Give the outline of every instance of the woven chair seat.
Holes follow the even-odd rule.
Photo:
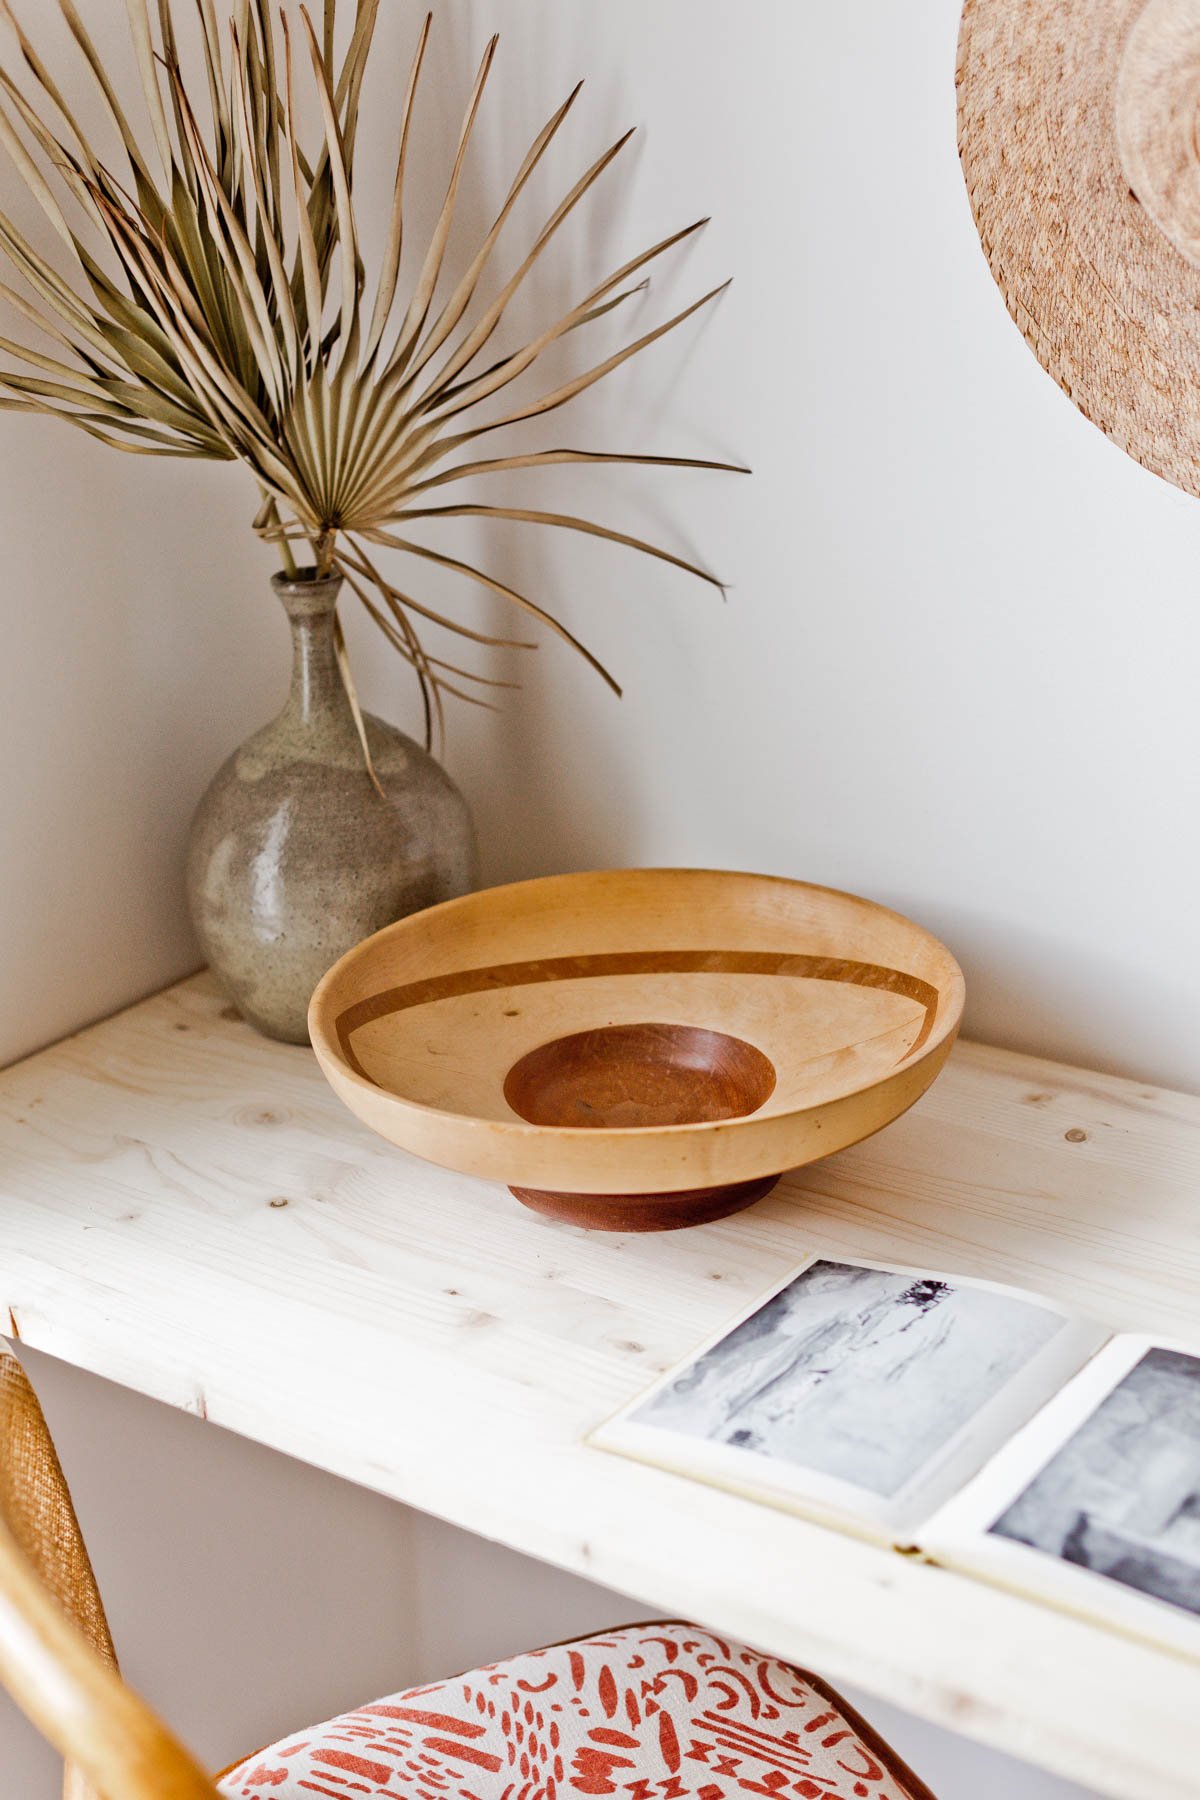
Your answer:
[[[689,1624],[670,1622],[639,1625],[507,1659],[442,1682],[390,1696],[287,1738],[246,1760],[218,1784],[230,1800],[550,1800],[575,1796],[616,1796],[629,1800],[934,1800],[929,1791],[839,1696],[806,1673]]]

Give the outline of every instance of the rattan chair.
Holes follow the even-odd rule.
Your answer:
[[[450,1758],[437,1792],[540,1796],[649,1790],[743,1799],[750,1782],[731,1775],[740,1758],[779,1763],[788,1795],[869,1796],[869,1800],[934,1800],[934,1796],[844,1700],[816,1678],[761,1657],[676,1620],[636,1626],[520,1657],[363,1708],[211,1776],[121,1678],[103,1607],[64,1474],[36,1397],[16,1357],[0,1350],[0,1683],[66,1762],[64,1800],[229,1800],[229,1794],[288,1798],[294,1792],[395,1795],[427,1791],[431,1772]],[[677,1710],[686,1652],[694,1654],[711,1711],[695,1715],[713,1721],[685,1752],[679,1741],[694,1722]],[[732,1709],[752,1683],[731,1665],[737,1660],[759,1672],[763,1694],[752,1714]],[[554,1713],[578,1739],[567,1770],[549,1746],[565,1743]],[[785,1792],[781,1772],[754,1791]],[[383,1757],[377,1784],[360,1778]],[[673,1666],[654,1677],[655,1654]],[[494,1789],[480,1770],[494,1767]],[[630,1721],[647,1734],[642,1745]]]
[[[38,1401],[19,1362],[0,1352],[0,1682],[67,1763],[63,1800],[219,1800],[216,1785],[172,1734],[121,1680],[110,1631],[69,1491]]]

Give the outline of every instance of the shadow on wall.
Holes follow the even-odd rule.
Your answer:
[[[447,714],[448,764],[465,785],[480,827],[486,880],[503,881],[557,870],[671,860],[646,796],[645,763],[663,770],[635,697],[661,598],[681,593],[692,608],[720,599],[690,578],[622,548],[570,532],[464,519],[457,522],[454,551],[561,617],[630,691],[622,703],[547,626],[459,581],[437,590],[436,603],[488,635],[536,640],[534,652],[440,640],[450,654],[520,689],[497,692],[498,712],[481,714],[451,701]],[[535,173],[501,240],[510,247],[531,239],[581,174],[628,126],[642,124],[617,71],[584,36],[563,69],[524,54],[516,22],[471,4],[437,15],[433,51],[456,101],[495,26],[501,46],[478,118],[448,264],[486,230],[499,210],[525,148],[581,75],[586,85],[549,155]],[[662,454],[729,456],[729,445],[697,442],[676,402],[718,309],[709,309],[679,334],[649,348],[609,395],[604,383],[557,412],[514,429],[509,447],[526,452],[561,445]],[[691,219],[685,203],[671,200],[667,217],[638,224],[634,204],[645,135],[640,130],[551,243],[512,302],[511,319],[518,338],[561,316],[621,261]],[[491,475],[474,486],[470,499],[579,514],[636,533],[705,564],[705,549],[682,531],[670,471],[591,467]],[[698,297],[711,283],[692,241],[652,265],[650,291],[634,294],[616,312],[566,337],[509,393],[525,402],[596,363]],[[444,148],[432,132],[422,140],[439,168]],[[702,484],[735,478],[693,474],[688,482]]]
[[[1179,989],[1140,968],[1120,966],[1118,944],[1092,954],[1076,941],[1026,929],[1007,918],[933,908],[916,896],[910,907],[928,927],[953,946],[968,972],[964,1036],[1028,1053],[1030,1046],[1049,1059],[1169,1087],[1179,1086],[1178,1071],[1162,1061],[1158,1022],[1178,1013]],[[1116,1017],[1128,1022],[1120,1040],[1111,1039],[1110,1023]],[[909,896],[893,896],[888,903],[902,911],[910,910]]]

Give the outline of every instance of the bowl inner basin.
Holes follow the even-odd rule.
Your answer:
[[[777,1083],[772,1061],[750,1043],[726,1033],[689,1025],[637,1022],[576,1032],[545,1043],[517,1059],[504,1081],[505,1100],[519,1117],[534,1125],[591,1129],[618,1129],[703,1123],[748,1116],[767,1102]]]
[[[904,974],[863,980],[812,972],[813,958],[774,958],[783,968],[742,970],[733,959],[705,957],[701,967],[680,969],[675,955],[647,970],[644,957],[627,973],[624,958],[597,958],[595,972],[581,956],[560,967],[550,960],[508,969],[483,968],[371,993],[339,1015],[340,1044],[351,1066],[376,1086],[408,1102],[468,1118],[514,1122],[524,1117],[505,1088],[511,1072],[527,1056],[563,1039],[668,1020],[673,1030],[730,1038],[752,1047],[773,1067],[775,1082],[764,1100],[748,1111],[774,1114],[812,1106],[885,1077],[918,1044],[932,1017],[931,991]]]

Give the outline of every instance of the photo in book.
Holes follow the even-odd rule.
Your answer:
[[[990,1528],[993,1532],[1200,1615],[1200,1359],[1160,1347],[1148,1349]]]
[[[632,1415],[637,1421],[841,1478],[876,1495],[890,1497],[903,1490],[1068,1322],[1062,1315],[1022,1297],[926,1276],[823,1259],[813,1263],[646,1402]]]

